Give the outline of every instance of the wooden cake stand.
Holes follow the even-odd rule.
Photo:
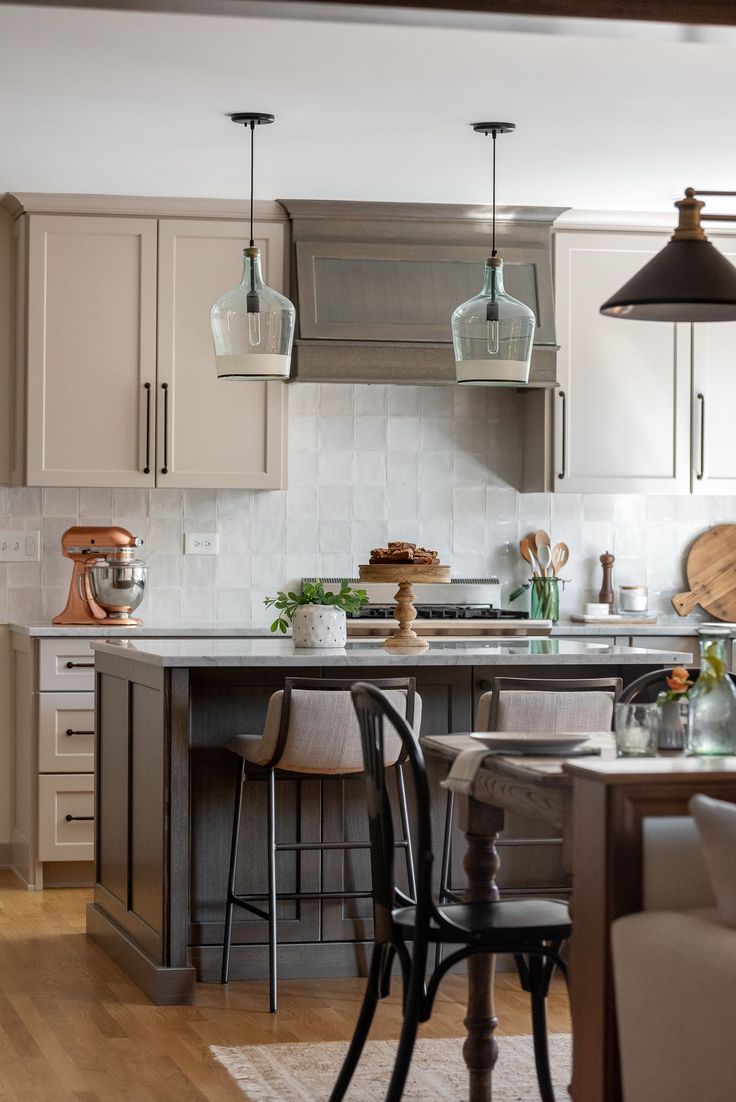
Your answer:
[[[413,603],[415,599],[412,583],[450,583],[451,574],[449,565],[417,565],[397,563],[367,564],[359,567],[360,580],[366,582],[398,582],[398,590],[395,595],[396,605],[395,615],[400,627],[383,642],[386,648],[405,648],[417,650],[428,649],[429,643],[415,632],[411,626],[417,615]]]

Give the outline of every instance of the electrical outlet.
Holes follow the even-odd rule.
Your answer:
[[[37,562],[40,558],[40,531],[0,531],[0,562]]]
[[[218,554],[218,535],[215,533],[185,533],[185,554],[202,555]]]

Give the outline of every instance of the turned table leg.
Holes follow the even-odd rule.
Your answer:
[[[479,954],[468,959],[468,1006],[465,1021],[467,1036],[462,1050],[469,1075],[469,1102],[492,1102],[492,1072],[498,1056],[498,1046],[494,1036],[497,1020],[494,1013],[493,983],[494,979],[495,959],[491,954]],[[500,898],[495,879],[500,863],[495,843],[503,826],[504,816],[502,811],[490,805],[477,802],[470,797],[461,796],[459,800],[459,823],[465,834],[467,847],[464,862],[467,884],[463,899],[468,902],[489,902]]]

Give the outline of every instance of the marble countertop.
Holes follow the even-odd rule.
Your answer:
[[[586,624],[563,619],[552,627],[552,637],[582,636],[589,637],[627,636],[631,637],[662,636],[691,636],[696,639],[698,629],[707,626],[707,621],[673,618],[659,618],[658,624],[647,624],[625,623],[612,619],[608,623]],[[733,628],[736,634],[736,625],[719,624],[718,626],[728,626]]]
[[[156,626],[142,625],[138,627],[116,627],[69,625],[56,625],[48,623],[30,622],[13,622],[8,625],[10,630],[33,637],[87,637],[91,639],[104,638],[127,638],[132,636],[143,639],[168,637],[177,638],[269,638],[273,635],[268,627],[263,628],[238,625],[218,625]]]
[[[414,666],[421,665],[458,666],[579,665],[672,665],[690,661],[688,652],[625,647],[603,642],[584,642],[571,640],[518,638],[453,640],[434,641],[427,650],[400,653],[384,648],[380,639],[349,641],[345,648],[295,648],[290,639],[250,639],[129,641],[95,641],[91,648],[101,655],[120,656],[160,667],[324,666]]]
[[[73,625],[57,625],[39,622],[13,622],[8,625],[11,630],[33,637],[78,637],[101,638],[129,637],[142,638],[240,638],[244,639],[273,638],[270,628],[238,625],[205,625],[151,626],[145,624],[136,628],[101,627]],[[622,624],[614,620],[606,624],[585,624],[563,619],[552,627],[552,637],[563,638],[569,636],[599,638],[613,636],[643,637],[648,636],[696,636],[697,629],[707,625],[704,621],[677,618],[673,620],[668,618],[655,625]],[[718,625],[732,627],[736,636],[736,625]]]

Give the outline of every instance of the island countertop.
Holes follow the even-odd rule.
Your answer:
[[[160,668],[232,667],[385,666],[409,667],[426,666],[496,666],[625,665],[673,665],[690,662],[691,654],[661,649],[620,646],[613,643],[544,638],[458,639],[433,641],[425,651],[411,650],[401,653],[383,647],[381,639],[348,641],[346,648],[296,648],[290,639],[259,638],[255,639],[137,640],[99,640],[91,644],[93,650],[100,655],[117,656]]]

